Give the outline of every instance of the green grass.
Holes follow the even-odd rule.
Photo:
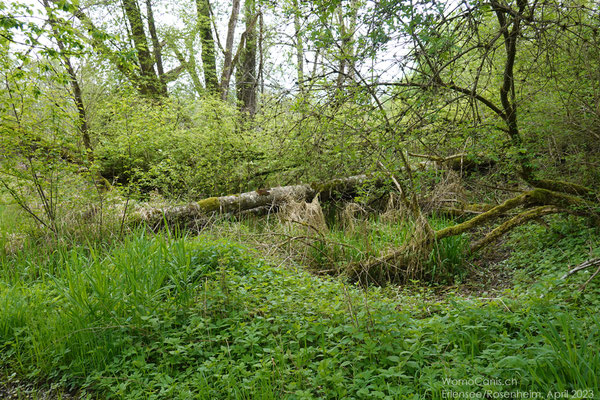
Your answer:
[[[18,206],[11,204],[2,197],[0,192],[0,261],[9,254],[16,254],[26,243],[26,236],[24,233],[26,226],[24,225],[22,216]]]
[[[216,237],[226,237],[236,242],[245,243],[271,254],[277,254],[279,259],[289,260],[306,267],[311,271],[319,274],[344,275],[350,265],[369,261],[380,257],[401,246],[411,234],[411,223],[398,219],[389,220],[376,215],[356,218],[350,226],[339,221],[331,222],[327,230],[318,232],[311,228],[301,224],[281,224],[277,217],[273,217],[269,220],[251,218],[238,221],[225,221],[213,227],[212,235]],[[426,266],[428,280],[440,283],[453,283],[464,278],[467,274],[468,256],[468,240],[465,234],[443,239],[435,244]],[[454,224],[453,220],[433,215],[429,222],[435,230]]]
[[[449,389],[462,393],[535,391],[564,390],[600,390],[600,320],[539,296],[518,299],[482,300],[452,297],[427,307],[427,312],[402,305],[412,300],[403,296],[390,297],[384,289],[360,290],[337,279],[316,277],[302,270],[273,266],[238,246],[202,237],[192,239],[150,236],[139,231],[118,244],[57,250],[42,263],[30,266],[25,257],[1,265],[0,276],[0,369],[34,381],[52,382],[66,389],[78,389],[100,398],[149,399],[229,398],[252,399],[346,398],[441,399]]]

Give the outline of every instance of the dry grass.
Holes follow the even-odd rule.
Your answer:
[[[284,225],[297,224],[303,226],[306,236],[322,235],[324,233],[328,232],[327,224],[317,195],[310,203],[303,201],[298,201],[291,199],[284,204],[278,214],[279,219]]]
[[[449,207],[456,207],[466,203],[467,196],[461,176],[456,172],[451,170],[446,172],[441,181],[434,186],[432,190],[428,191],[427,195],[420,200],[420,205],[424,213],[428,214],[442,210]]]
[[[360,221],[360,217],[364,218],[367,213],[365,208],[359,204],[353,202],[346,204],[340,215],[341,224],[344,230],[350,233],[355,232],[357,223]]]

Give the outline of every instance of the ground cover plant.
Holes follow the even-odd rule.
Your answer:
[[[11,373],[60,383],[64,388],[99,398],[440,398],[449,391],[474,391],[494,393],[523,391],[556,392],[598,388],[600,322],[594,312],[597,297],[580,299],[576,305],[557,304],[551,287],[485,299],[449,295],[442,300],[377,288],[361,289],[334,278],[320,278],[298,268],[281,268],[260,259],[256,253],[228,242],[203,237],[179,238],[149,235],[140,230],[111,247],[62,249],[35,270],[24,261],[2,264],[2,313],[0,317],[3,375]],[[529,257],[544,257],[544,251],[530,251]],[[596,284],[587,290],[599,291]]]

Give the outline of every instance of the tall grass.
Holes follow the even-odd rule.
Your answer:
[[[562,392],[566,391],[571,392],[582,390],[592,390],[600,388],[600,358],[596,351],[600,338],[600,321],[595,314],[589,321],[590,326],[588,331],[583,333],[581,327],[573,324],[573,319],[564,314],[559,314],[555,320],[547,321],[535,320],[535,328],[547,346],[544,350],[536,354],[529,366],[529,370],[532,380],[541,385],[550,378],[554,380],[556,390]],[[534,339],[530,335],[528,339]]]
[[[22,246],[25,240],[25,236],[22,234],[23,228],[23,223],[17,206],[6,202],[0,196],[0,258],[4,257],[8,254],[17,252]]]
[[[139,230],[119,244],[60,249],[38,266],[36,275],[22,272],[31,267],[23,257],[11,265],[13,273],[4,264],[0,276],[0,372],[5,371],[110,398],[169,398],[442,398],[449,387],[443,380],[479,376],[502,379],[517,378],[514,382],[486,388],[476,384],[458,385],[452,390],[468,392],[476,391],[557,390],[574,387],[596,388],[600,374],[598,321],[569,315],[560,307],[544,302],[479,302],[458,298],[438,305],[423,316],[422,311],[398,310],[407,301],[402,297],[388,299],[380,289],[360,290],[335,279],[318,277],[299,270],[268,265],[233,245],[201,238],[192,239],[162,235],[151,236]]]

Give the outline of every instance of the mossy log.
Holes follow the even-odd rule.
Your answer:
[[[465,222],[439,230],[435,234],[437,240],[452,236],[458,235],[471,230],[499,217],[500,216],[520,206],[530,207],[541,206],[552,206],[560,208],[565,211],[583,209],[592,209],[594,204],[578,197],[563,193],[538,188],[521,194],[513,198],[507,200],[503,203]]]
[[[497,240],[502,236],[517,226],[522,225],[530,221],[541,217],[547,215],[564,211],[564,210],[554,206],[542,206],[527,210],[517,215],[498,226],[481,239],[472,244],[470,248],[471,253],[476,252],[491,243]]]
[[[584,186],[574,183],[557,180],[549,180],[533,178],[529,178],[525,180],[531,185],[536,188],[544,189],[549,191],[563,193],[580,196],[591,201],[598,201],[600,198],[593,190]]]
[[[428,256],[433,242],[438,240],[472,231],[494,221],[520,207],[526,208],[519,213],[490,231],[485,237],[472,244],[470,251],[475,252],[496,240],[516,227],[530,221],[549,214],[565,212],[592,217],[597,223],[600,219],[597,214],[598,205],[594,203],[573,195],[538,188],[521,194],[506,201],[464,222],[433,232],[433,235],[418,235],[402,246],[377,259],[355,266],[356,276],[372,276],[383,267],[393,271],[393,276],[398,277],[403,272],[408,275],[408,268],[413,264],[422,262],[418,257]]]
[[[298,201],[312,201],[318,193],[322,202],[340,198],[347,198],[355,195],[359,186],[368,182],[370,178],[366,175],[358,175],[345,178],[313,183],[276,187],[232,195],[217,197],[212,197],[188,204],[161,208],[140,208],[136,214],[136,220],[147,223],[153,226],[161,226],[165,221],[169,224],[182,224],[187,226],[205,221],[214,213],[241,213],[256,209],[276,211],[278,207],[291,199]]]

